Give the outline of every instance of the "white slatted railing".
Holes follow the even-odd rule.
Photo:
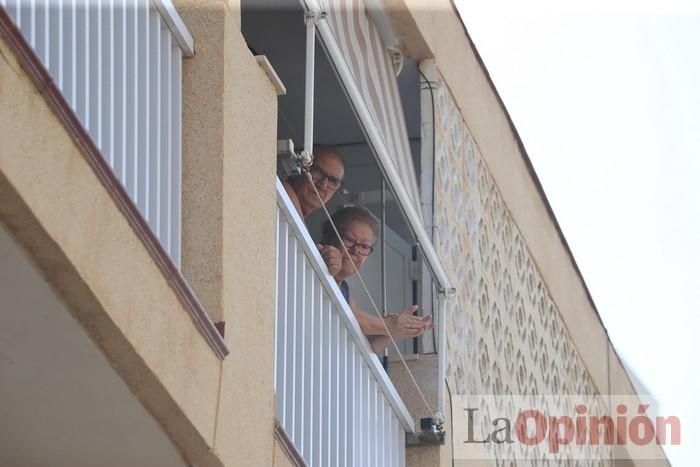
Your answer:
[[[44,65],[70,105],[118,177],[176,265],[180,265],[181,233],[181,89],[182,57],[193,55],[192,38],[169,0],[0,0]]]
[[[414,431],[414,424],[406,408],[361,331],[357,322],[329,274],[315,246],[280,182],[277,181],[278,210],[277,229],[276,337],[275,378],[277,418],[309,466],[351,466],[392,467],[405,465],[405,433]]]

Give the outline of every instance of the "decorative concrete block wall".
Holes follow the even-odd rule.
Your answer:
[[[539,272],[487,166],[445,82],[438,78],[439,82],[435,91],[435,147],[436,167],[435,190],[435,241],[438,251],[457,289],[457,299],[451,302],[447,325],[448,379],[453,394],[597,394],[596,389]],[[568,466],[607,465],[599,460],[573,460]],[[512,457],[495,455],[497,465],[511,465]],[[542,465],[542,460],[532,462],[519,460],[516,465]]]

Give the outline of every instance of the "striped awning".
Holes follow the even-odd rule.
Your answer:
[[[326,18],[333,37],[321,37],[328,47],[328,40],[334,41],[352,75],[375,127],[380,134],[381,142],[369,141],[374,144],[383,144],[390,156],[397,170],[419,216],[421,212],[419,191],[411,154],[401,99],[392,61],[378,29],[368,14],[364,0],[317,0],[320,9],[328,14]]]

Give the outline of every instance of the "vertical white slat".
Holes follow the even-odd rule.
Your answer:
[[[355,374],[355,380],[353,385],[354,397],[354,409],[351,415],[353,422],[353,442],[352,442],[354,462],[358,465],[362,465],[363,460],[362,441],[362,432],[361,428],[362,416],[362,358],[357,349],[353,347]]]
[[[123,183],[124,179],[124,156],[125,146],[124,141],[125,117],[125,89],[127,85],[125,73],[125,60],[126,50],[124,45],[125,41],[125,2],[115,0],[112,25],[113,31],[113,56],[111,72],[113,92],[113,121],[110,129],[113,140],[113,154],[111,161],[113,170],[118,179]]]
[[[382,446],[385,446],[384,452],[385,454],[384,460],[384,465],[388,467],[392,466],[393,445],[392,441],[390,425],[392,414],[390,405],[384,399],[383,404],[384,417],[382,427]]]
[[[343,447],[344,453],[343,457],[346,465],[352,466],[355,460],[353,449],[355,425],[355,419],[354,415],[355,405],[354,393],[355,375],[355,353],[352,340],[349,333],[346,333],[345,344],[345,364],[343,368],[345,373],[345,387],[343,391],[343,398],[341,399],[344,409],[342,414],[344,419],[343,438]]]
[[[374,408],[375,418],[373,430],[373,435],[372,439],[374,464],[380,466],[384,465],[383,451],[380,449],[382,445],[383,437],[384,416],[382,400],[383,400],[378,387],[376,381],[372,380],[372,391],[374,395]]]
[[[388,448],[390,444],[389,439],[386,435],[386,427],[389,421],[389,413],[387,410],[387,402],[380,390],[378,394],[379,411],[380,409],[381,422],[378,426],[378,448],[379,464],[388,467],[389,464],[388,459]]]
[[[135,204],[140,207],[139,202],[139,195],[136,182],[137,178],[136,168],[137,148],[138,139],[137,132],[141,123],[138,113],[138,89],[140,85],[138,78],[138,41],[138,0],[125,1],[125,51],[124,74],[126,78],[125,97],[125,117],[124,138],[125,144],[123,173],[124,175],[123,184]]]
[[[401,463],[400,458],[400,454],[397,449],[397,437],[398,423],[395,419],[393,416],[389,424],[390,436],[390,448],[392,452],[393,458],[392,467],[398,467]]]
[[[284,384],[286,389],[284,393],[285,401],[285,429],[288,435],[293,435],[294,393],[294,362],[295,354],[294,350],[295,340],[294,330],[295,318],[294,314],[296,297],[296,287],[297,281],[296,274],[297,242],[292,231],[289,227],[288,232],[289,237],[288,244],[288,278],[286,283],[287,297],[285,330],[286,336],[285,353],[286,351],[285,375]]]
[[[294,440],[298,448],[302,448],[304,439],[303,432],[304,425],[303,402],[303,377],[306,365],[304,352],[305,344],[304,327],[307,318],[305,312],[304,305],[306,285],[306,279],[305,256],[300,245],[298,252],[297,274],[299,281],[297,284],[297,296],[295,314],[295,333],[297,338],[295,344],[295,395],[294,402],[295,406],[294,415]]]
[[[90,90],[90,86],[95,84],[96,76],[92,74],[92,54],[98,45],[97,43],[91,41],[91,30],[97,26],[93,21],[91,14],[91,3],[85,2],[81,4],[84,29],[83,27],[82,36],[78,36],[78,42],[83,41],[82,51],[84,58],[84,65],[80,74],[82,82],[82,87],[78,86],[78,92],[82,95],[85,119],[85,124],[84,126],[90,135],[94,132],[96,119],[91,111]]]
[[[69,9],[68,2],[71,0],[61,0],[57,5],[58,10],[57,25],[58,23],[57,36],[57,49],[58,55],[56,63],[56,75],[53,79],[57,79],[58,88],[62,90],[64,88],[65,80],[65,67],[66,59],[64,51],[67,44],[65,37],[65,23],[64,18],[68,15],[66,14]]]
[[[371,452],[370,445],[370,433],[372,422],[372,410],[371,394],[369,388],[370,371],[366,362],[362,362],[362,366],[364,370],[362,377],[362,398],[365,402],[363,413],[362,413],[365,426],[362,432],[362,448],[364,453],[365,465],[371,465],[370,452]]]
[[[288,322],[289,336],[287,370],[288,374],[286,382],[288,389],[286,396],[288,399],[288,404],[286,417],[288,421],[286,429],[288,435],[294,437],[296,399],[295,395],[297,378],[296,374],[297,366],[297,352],[296,348],[298,337],[296,334],[297,312],[297,299],[299,282],[297,261],[298,255],[297,251],[298,247],[298,242],[296,238],[292,236],[292,247],[290,253],[290,272],[292,279],[288,286],[290,293],[290,302],[287,309],[288,315]]]
[[[334,417],[333,406],[332,382],[334,371],[337,367],[334,367],[331,352],[331,326],[333,310],[331,303],[327,300],[324,305],[323,324],[323,362],[324,366],[323,385],[323,398],[325,427],[323,435],[323,461],[320,465],[331,465],[331,439],[337,435],[333,428]]]
[[[108,55],[105,56],[107,65],[103,69],[105,74],[104,81],[107,87],[106,91],[109,96],[109,100],[104,101],[105,104],[102,113],[104,119],[103,123],[105,144],[109,146],[109,154],[108,161],[110,166],[114,171],[114,165],[117,158],[117,154],[115,129],[117,125],[117,72],[118,68],[117,63],[117,43],[118,37],[116,29],[117,21],[117,0],[111,0],[109,7],[109,13],[104,24],[105,28],[105,39],[107,39],[103,45],[107,49]]]
[[[170,224],[171,162],[171,98],[171,81],[170,76],[172,56],[172,37],[166,25],[162,22],[161,29],[161,60],[162,80],[161,99],[162,138],[160,156],[161,160],[160,215],[161,215],[158,236],[166,251],[170,250],[170,240],[169,235]]]
[[[51,10],[51,4],[55,2],[51,0],[43,0],[42,5],[43,14],[42,12],[44,26],[42,36],[43,45],[42,46],[42,59],[46,69],[50,71],[51,62],[51,16],[50,18]]]
[[[149,219],[150,204],[149,200],[150,192],[149,182],[150,130],[151,121],[150,112],[150,79],[150,72],[151,64],[149,58],[149,52],[151,45],[149,10],[149,6],[147,2],[141,0],[137,1],[137,10],[136,14],[137,20],[136,30],[137,40],[135,44],[135,52],[137,67],[136,77],[139,84],[136,96],[136,106],[138,118],[135,123],[136,141],[134,155],[136,159],[134,164],[135,174],[135,189],[137,204],[144,218]]]
[[[303,312],[305,317],[304,330],[304,357],[305,366],[302,378],[302,391],[303,395],[302,400],[303,406],[302,411],[304,424],[303,437],[303,450],[306,460],[313,466],[313,459],[311,455],[313,448],[312,438],[314,421],[312,417],[311,406],[312,402],[313,388],[311,384],[313,377],[313,369],[315,362],[313,353],[315,309],[314,292],[314,284],[317,280],[313,269],[310,263],[309,258],[305,256],[305,274],[306,280],[305,289],[305,306]]]
[[[182,186],[182,53],[178,47],[173,53],[173,68],[172,75],[173,79],[172,102],[172,129],[171,140],[172,144],[171,185],[171,227],[170,232],[171,256],[176,266],[180,267],[181,251],[181,225],[182,213],[181,208]]]
[[[331,465],[339,465],[339,458],[340,432],[338,429],[338,423],[340,419],[340,414],[341,408],[339,394],[342,381],[342,375],[340,374],[339,363],[340,356],[338,351],[339,347],[340,337],[339,333],[340,329],[340,319],[336,310],[331,310],[330,348],[332,367],[331,393],[333,422],[330,451],[331,455]]]
[[[279,344],[279,331],[278,320],[281,315],[279,307],[281,293],[282,279],[280,275],[281,261],[280,228],[281,230],[282,215],[279,206],[276,206],[275,215],[275,269],[274,301],[274,308],[275,318],[273,334],[274,349],[273,368],[273,390],[276,392],[278,388],[277,383],[278,382],[277,371],[279,366],[278,362]],[[275,414],[278,415],[277,405],[277,401],[275,401]]]
[[[328,377],[330,366],[329,357],[327,351],[328,347],[327,322],[328,302],[322,287],[319,287],[319,297],[320,311],[318,320],[319,338],[318,353],[319,357],[318,394],[318,398],[319,440],[317,453],[317,457],[319,465],[327,465],[328,461],[327,452],[327,447],[329,443],[329,431],[330,429],[328,403],[329,396]]]
[[[87,83],[85,90],[90,124],[88,130],[93,140],[103,152],[101,137],[101,120],[102,118],[100,105],[102,98],[101,93],[102,83],[102,68],[100,63],[102,50],[102,11],[107,9],[101,4],[88,3],[86,8],[89,19],[89,27],[86,36],[86,42],[90,42],[89,65],[86,75]]]
[[[398,454],[398,467],[405,467],[406,463],[405,454],[405,433],[399,423],[398,419],[394,418],[394,424],[395,428],[396,438],[395,448]]]
[[[98,86],[93,97],[95,103],[97,115],[97,145],[108,162],[110,157],[109,132],[109,114],[110,90],[109,82],[110,78],[109,64],[110,50],[110,34],[108,30],[112,15],[112,9],[109,2],[99,3],[95,8],[97,11],[97,28],[94,32],[98,39],[97,58],[97,74]]]
[[[339,347],[338,371],[341,376],[340,380],[338,397],[341,409],[335,427],[338,432],[339,465],[350,466],[348,443],[348,428],[347,424],[348,418],[348,400],[349,386],[351,381],[348,360],[350,345],[350,339],[347,330],[344,326],[340,326],[338,349]]]
[[[318,280],[316,280],[315,297],[315,309],[314,320],[315,326],[313,352],[315,362],[313,380],[311,384],[312,394],[312,402],[313,410],[311,416],[314,422],[313,433],[314,446],[312,456],[312,463],[319,465],[323,465],[322,456],[323,433],[325,426],[323,415],[322,387],[323,381],[324,363],[322,350],[323,342],[323,317],[325,310],[324,293],[324,289]]]
[[[89,115],[87,111],[86,93],[87,85],[89,81],[87,74],[89,68],[88,59],[89,48],[91,44],[86,39],[87,24],[88,22],[85,16],[87,9],[86,4],[80,0],[76,0],[73,11],[73,30],[71,35],[73,43],[74,64],[72,72],[73,74],[73,89],[72,89],[74,105],[74,110],[83,127],[89,129]]]
[[[288,346],[288,332],[287,321],[289,288],[288,284],[289,278],[289,240],[288,225],[280,210],[279,217],[279,247],[278,252],[280,265],[278,277],[278,284],[277,331],[277,343],[276,382],[275,386],[276,396],[276,412],[279,422],[287,429],[285,405],[287,401],[286,393],[287,383],[286,377]]]
[[[387,432],[386,427],[390,419],[386,401],[386,400],[380,392],[379,397],[379,405],[381,413],[381,423],[378,430],[379,435],[379,439],[378,443],[379,447],[379,464],[388,467],[389,465],[389,452],[390,444],[389,439],[386,435]]]
[[[70,43],[70,61],[68,62],[70,79],[67,84],[70,88],[68,100],[74,112],[78,113],[77,101],[78,93],[77,89],[78,67],[78,38],[77,34],[78,24],[78,5],[82,0],[72,0],[70,8],[70,22],[68,26],[68,35]]]
[[[62,43],[60,49],[61,58],[59,66],[59,70],[61,75],[60,84],[60,88],[64,97],[72,109],[75,109],[74,80],[74,71],[75,59],[74,54],[75,46],[74,35],[75,29],[74,25],[75,3],[76,0],[66,0],[63,4],[63,8],[61,8],[61,17],[60,21],[61,25]]]
[[[370,377],[370,400],[370,418],[368,421],[369,426],[368,427],[369,435],[368,433],[369,443],[369,461],[370,465],[379,465],[378,460],[377,448],[378,442],[378,431],[377,429],[380,425],[380,417],[378,416],[377,403],[377,393],[375,383],[371,375]]]
[[[384,406],[382,397],[379,392],[376,382],[372,380],[372,391],[374,394],[374,412],[376,416],[377,423],[375,423],[373,428],[374,434],[372,441],[374,448],[374,465],[382,466],[384,462],[383,453],[379,448],[382,444],[382,435],[385,421],[384,418]]]
[[[361,465],[366,465],[365,450],[365,435],[364,424],[366,423],[365,412],[366,403],[364,386],[365,376],[365,369],[363,360],[361,355],[358,354],[357,360],[358,362],[358,381],[356,384],[358,395],[358,403],[355,415],[356,426],[358,462]]]
[[[159,231],[160,216],[161,176],[160,164],[162,123],[161,112],[161,83],[162,79],[161,66],[161,16],[154,7],[149,10],[149,63],[151,64],[149,76],[149,125],[148,129],[149,137],[149,196],[148,219],[152,231],[157,235]]]
[[[371,381],[372,381],[371,371],[365,362],[365,392],[366,400],[365,413],[366,419],[365,417],[364,442],[366,465],[373,465],[373,449],[374,445],[373,434],[373,424],[376,423],[373,412],[373,394]]]
[[[116,85],[120,88],[120,92],[118,104],[120,111],[118,122],[120,123],[116,132],[119,141],[118,160],[118,166],[115,170],[123,186],[126,188],[129,176],[128,169],[128,155],[131,149],[128,139],[129,131],[129,112],[131,102],[129,98],[130,90],[133,85],[129,80],[129,72],[130,50],[128,46],[130,39],[131,32],[129,28],[129,1],[120,1],[118,5],[118,10],[120,14],[117,29],[120,33],[120,39],[117,46],[119,51],[117,69],[118,73],[115,79]],[[127,191],[131,194],[134,193],[127,188]]]
[[[374,393],[371,375],[368,370],[367,389],[367,396],[368,396],[366,413],[368,414],[366,421],[367,425],[365,431],[367,438],[366,450],[367,452],[367,465],[375,465],[374,452],[376,441],[374,438],[376,423],[377,423],[374,410],[375,408],[374,397]]]

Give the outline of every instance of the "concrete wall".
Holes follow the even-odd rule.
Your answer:
[[[272,428],[274,420],[273,361],[273,292],[268,285],[274,283],[275,190],[277,98],[275,87],[249,51],[240,30],[240,13],[238,2],[178,2],[178,9],[195,40],[196,55],[183,63],[183,271],[211,312],[213,320],[226,322],[226,340],[232,352],[222,365],[221,394],[214,447],[227,465],[271,465],[273,456]]]

